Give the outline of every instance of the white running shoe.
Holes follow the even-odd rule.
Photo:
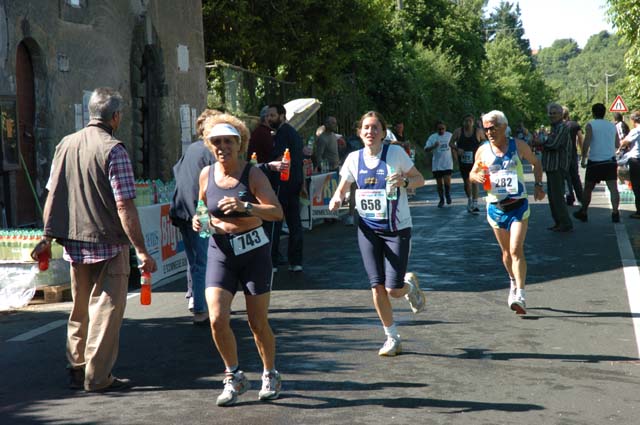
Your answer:
[[[263,374],[262,379],[262,385],[259,395],[259,400],[270,400],[277,399],[279,396],[281,388],[281,376],[278,371],[273,372],[275,373]]]
[[[402,353],[401,341],[399,337],[397,338],[387,337],[385,342],[378,352],[379,356],[395,356]]]
[[[417,276],[413,272],[405,273],[404,282],[409,285],[410,290],[404,297],[409,301],[410,307],[413,313],[418,313],[424,310],[426,302],[425,294],[420,289],[420,288]]]
[[[223,392],[217,397],[216,404],[219,406],[229,406],[233,404],[237,401],[238,396],[247,391],[250,387],[250,383],[242,371],[238,370],[236,373],[226,373],[225,378],[223,381],[224,387]]]
[[[511,301],[510,305],[510,309],[514,311],[515,311],[516,314],[522,315],[526,314],[526,304],[524,296],[520,294],[514,294],[513,300]]]

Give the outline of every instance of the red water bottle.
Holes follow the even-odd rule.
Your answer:
[[[49,263],[51,255],[51,253],[50,249],[45,249],[39,254],[38,255],[38,266],[40,271],[46,271],[49,267]]]
[[[282,163],[289,165],[285,168],[287,169],[282,169],[280,173],[280,180],[283,181],[287,181],[289,180],[290,172],[289,168],[291,160],[289,149],[287,148],[284,153],[282,160]]]
[[[150,272],[145,271],[141,273],[141,282],[140,301],[141,305],[151,305],[151,291],[152,277]]]

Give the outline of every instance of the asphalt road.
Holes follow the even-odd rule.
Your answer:
[[[136,386],[128,393],[96,395],[66,389],[64,334],[70,303],[35,306],[0,315],[0,423],[5,424],[456,424],[640,424],[640,381],[639,344],[633,322],[640,324],[640,278],[635,261],[639,250],[640,222],[627,218],[632,206],[623,205],[622,224],[612,224],[601,186],[595,195],[588,223],[575,222],[575,231],[563,235],[545,230],[552,224],[547,202],[533,203],[526,249],[529,268],[527,291],[528,315],[518,318],[506,305],[508,280],[501,265],[498,247],[483,214],[467,214],[460,180],[454,180],[454,205],[438,210],[433,183],[420,190],[413,202],[414,231],[410,268],[417,273],[427,294],[427,311],[413,316],[404,300],[394,301],[395,316],[403,339],[404,353],[396,358],[380,358],[376,353],[385,338],[373,307],[357,247],[355,229],[339,223],[319,225],[305,236],[305,272],[293,275],[282,266],[276,276],[270,315],[278,346],[277,366],[283,376],[282,398],[268,403],[257,401],[261,367],[246,321],[243,295],[235,297],[232,324],[238,339],[241,366],[254,386],[233,408],[215,407],[215,399],[220,392],[223,367],[207,328],[192,326],[184,298],[185,280],[182,276],[155,287],[152,306],[140,306],[135,294],[130,298],[121,335],[121,351],[114,373],[135,380]]]

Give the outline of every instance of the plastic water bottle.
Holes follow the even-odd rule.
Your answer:
[[[198,201],[196,209],[196,214],[201,225],[202,226],[199,235],[202,238],[208,238],[210,235],[209,220],[210,222],[209,211],[206,205],[202,199]]]
[[[150,272],[141,272],[141,279],[140,284],[141,282],[140,301],[141,305],[151,305],[151,293],[152,277]]]
[[[253,152],[250,159],[250,163],[255,166],[258,163],[257,156],[256,152]]]
[[[44,271],[48,270],[49,266],[49,262],[51,257],[51,252],[50,247],[46,249],[38,255],[38,267],[40,271]]]
[[[490,174],[489,169],[487,165],[483,163],[479,164],[483,171],[484,175],[483,189],[487,192],[491,190],[491,185]]]
[[[397,188],[391,185],[389,177],[390,175],[395,173],[395,169],[391,166],[389,169],[389,175],[387,176],[386,187],[386,196],[388,200],[397,200]]]
[[[289,181],[290,171],[288,166],[286,169],[281,170],[280,175],[280,180],[283,181]],[[287,148],[284,153],[282,160],[283,163],[290,165],[291,159],[289,149]]]

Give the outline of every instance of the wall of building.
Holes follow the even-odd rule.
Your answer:
[[[128,148],[137,177],[170,179],[172,166],[181,154],[182,145],[191,141],[193,116],[199,114],[206,105],[206,83],[201,1],[145,0],[26,0],[22,1],[0,0],[0,100],[17,97],[16,53],[21,42],[27,48],[33,65],[35,114],[33,133],[37,160],[31,173],[36,191],[42,200],[54,148],[61,138],[82,126],[88,118],[83,110],[91,90],[100,86],[110,86],[120,91],[126,102],[122,124],[116,135]],[[15,193],[26,188],[16,187],[16,171],[1,172],[2,181],[0,198],[7,204],[10,224],[22,225]]]

